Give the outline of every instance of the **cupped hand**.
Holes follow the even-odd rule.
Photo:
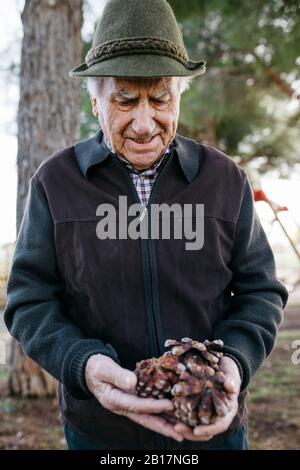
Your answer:
[[[225,356],[221,358],[220,366],[220,370],[222,370],[225,375],[225,379],[224,386],[228,393],[227,398],[230,411],[228,414],[222,417],[218,417],[213,424],[205,425],[200,425],[193,428],[182,423],[177,423],[174,428],[177,432],[181,434],[184,439],[194,441],[207,441],[213,438],[213,437],[226,431],[229,427],[237,413],[238,409],[238,398],[241,385],[241,379],[238,367],[234,361],[229,357]]]
[[[103,407],[117,414],[125,416],[140,425],[153,431],[181,442],[184,438],[175,429],[174,425],[168,422],[163,418],[157,415],[164,412],[168,412],[172,411],[174,407],[171,401],[166,399],[144,398],[137,397],[135,388],[137,381],[136,375],[131,371],[121,367],[114,360],[107,356],[101,354],[97,354],[90,357],[87,362],[85,372],[85,378],[87,387]]]

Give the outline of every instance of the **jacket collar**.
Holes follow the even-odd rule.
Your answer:
[[[105,161],[111,153],[102,140],[103,133],[100,129],[96,134],[96,135],[88,139],[76,143],[74,147],[76,160],[81,172],[86,179],[88,178],[88,170],[93,166],[101,163]],[[199,170],[201,157],[199,144],[192,140],[184,137],[178,134],[177,133],[171,145],[175,148],[181,168],[185,176],[189,183],[193,181],[197,175]]]

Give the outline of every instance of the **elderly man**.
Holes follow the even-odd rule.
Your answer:
[[[63,150],[43,162],[31,179],[27,205],[18,238],[9,281],[5,321],[12,334],[20,341],[24,351],[59,380],[59,406],[69,449],[247,449],[245,406],[246,390],[252,376],[272,349],[288,293],[276,277],[273,255],[255,211],[251,189],[245,173],[227,156],[215,148],[184,138],[176,133],[181,93],[187,88],[192,77],[205,72],[205,61],[193,62],[188,59],[180,30],[170,6],[165,0],[109,0],[98,25],[93,45],[84,63],[72,71],[72,76],[87,78],[94,116],[98,117],[101,129],[94,137]],[[209,425],[199,425],[193,429],[182,423],[172,424],[166,421],[162,412],[174,409],[171,400],[138,397],[135,390],[137,380],[133,371],[138,361],[163,354],[165,339],[185,336],[195,339],[222,339],[225,344],[221,364],[231,404],[230,413]],[[136,203],[142,210],[140,221],[147,220],[149,233],[154,221],[152,210],[155,204],[205,207],[201,217],[181,212],[184,221],[202,222],[205,238],[200,248],[187,249],[185,237],[131,237],[110,228],[105,235],[99,228],[100,215],[114,208],[112,221],[119,230],[126,219],[121,207],[125,197],[131,209]]]

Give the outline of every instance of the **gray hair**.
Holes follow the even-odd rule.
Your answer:
[[[84,89],[86,89],[92,97],[96,97],[98,96],[104,82],[108,77],[89,77],[84,81],[83,85]],[[193,78],[195,77],[192,76],[185,76],[181,77],[175,77],[178,78],[178,83],[179,93],[181,94],[185,91],[189,89],[191,83]],[[140,78],[142,79],[134,79],[140,82],[148,79],[144,79]],[[170,78],[168,77],[164,77],[160,79],[163,80],[167,80]]]

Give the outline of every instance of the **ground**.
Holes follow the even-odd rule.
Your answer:
[[[291,355],[295,351],[291,346],[294,340],[300,340],[300,330],[284,330],[279,335],[276,348],[253,379],[250,389],[249,404],[249,427],[250,447],[253,449],[283,450],[300,449],[300,365],[294,365],[291,360]]]
[[[16,399],[5,397],[0,398],[0,413],[1,417],[0,432],[0,449],[29,449],[36,450],[57,449],[57,450],[66,448],[65,440],[59,423],[56,400],[44,399]]]
[[[250,449],[300,449],[300,365],[292,365],[291,356],[294,351],[291,346],[294,340],[300,339],[300,329],[294,330],[283,330],[279,333],[277,344],[273,352],[253,379],[250,389],[249,402],[249,431]],[[15,399],[5,396],[5,390],[4,385],[7,378],[7,373],[3,369],[0,381],[0,449],[64,449],[66,444],[60,427],[56,401],[47,399],[40,400],[20,399]]]

